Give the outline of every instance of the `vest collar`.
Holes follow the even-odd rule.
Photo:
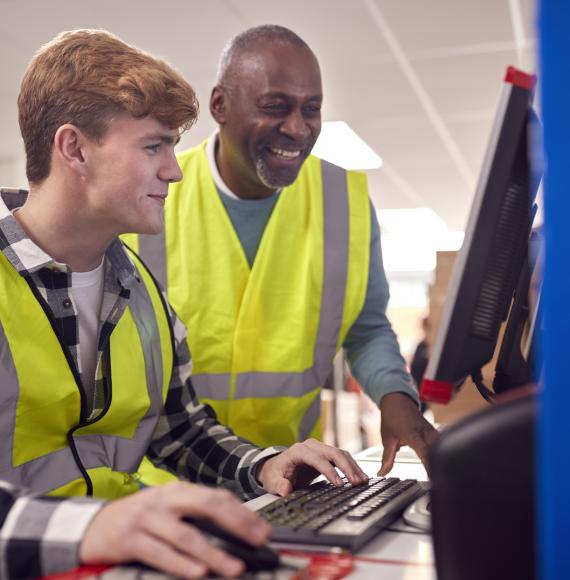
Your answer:
[[[19,209],[25,202],[28,194],[27,190],[10,188],[0,188],[0,246],[1,250],[9,262],[20,275],[26,276],[44,268],[50,268],[62,271],[69,272],[69,266],[56,261],[30,239],[13,215],[13,211]],[[126,253],[120,240],[114,239],[105,252],[105,260],[110,264],[116,279],[123,288],[128,288],[136,281],[136,269],[130,258]]]
[[[218,131],[215,131],[207,141],[205,149],[208,164],[215,186],[220,193],[232,199],[239,201],[244,201],[248,202],[250,200],[243,200],[230,190],[221,177],[218,168],[215,157],[216,146],[218,139]],[[273,196],[277,196],[282,191],[281,187],[274,192]]]

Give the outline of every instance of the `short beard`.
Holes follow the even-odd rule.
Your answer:
[[[297,177],[298,173],[297,171],[293,177],[278,176],[271,174],[266,165],[262,156],[259,156],[256,161],[255,165],[258,178],[265,187],[275,190],[285,187],[293,183]]]

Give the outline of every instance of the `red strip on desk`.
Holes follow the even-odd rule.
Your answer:
[[[90,566],[84,566],[65,572],[41,578],[38,580],[77,580],[77,579],[93,577],[98,575],[112,567],[111,565],[92,565]]]

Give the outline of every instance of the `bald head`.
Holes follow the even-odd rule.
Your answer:
[[[286,45],[302,48],[313,54],[308,44],[295,33],[289,29],[278,25],[263,25],[247,29],[230,39],[222,51],[219,62],[216,80],[216,84],[223,85],[231,85],[239,74],[240,65],[243,58],[246,54],[255,53],[255,49],[261,44]]]

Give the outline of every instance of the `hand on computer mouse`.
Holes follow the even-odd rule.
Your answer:
[[[239,577],[245,570],[244,562],[215,545],[194,525],[184,522],[183,518],[189,517],[211,521],[229,534],[256,546],[262,546],[269,538],[270,527],[259,515],[247,508],[228,490],[217,490],[187,483],[176,482],[163,486],[145,489],[133,495],[106,503],[95,516],[87,528],[79,549],[80,561],[85,564],[111,564],[138,561],[180,578],[194,578],[206,576],[210,572],[227,577]]]
[[[268,570],[273,570],[279,566],[280,561],[278,553],[265,545],[259,546],[254,546],[241,540],[215,524],[210,520],[189,518],[185,518],[186,523],[196,527],[205,534],[209,541],[227,553],[243,561],[246,571],[251,572]]]

